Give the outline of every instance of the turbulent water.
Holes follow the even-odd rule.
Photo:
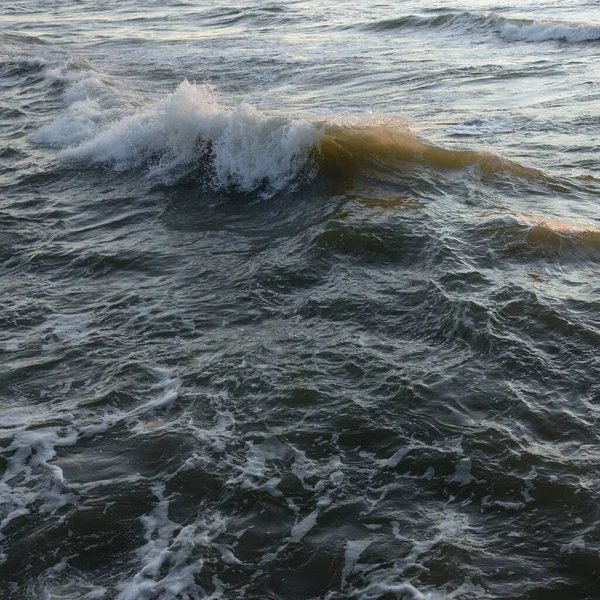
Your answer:
[[[600,593],[600,18],[597,0],[391,2],[146,0],[18,0],[1,4],[0,45],[0,597],[15,600],[382,599],[599,599]]]

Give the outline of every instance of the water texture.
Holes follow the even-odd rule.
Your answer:
[[[0,597],[18,600],[415,599],[597,600],[600,596],[600,211],[600,20],[595,2],[419,2],[339,3],[311,0],[254,3],[139,0],[84,2],[22,0],[1,6],[0,42]]]

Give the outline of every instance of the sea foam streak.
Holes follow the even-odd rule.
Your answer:
[[[554,40],[563,40],[571,43],[600,40],[600,24],[593,24],[581,22],[563,22],[536,20],[532,21],[524,21],[498,18],[497,26],[500,34],[506,39],[512,41],[538,42]]]

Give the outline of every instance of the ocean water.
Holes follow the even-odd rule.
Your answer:
[[[401,2],[130,0],[16,0],[0,6],[0,597],[13,600],[309,600],[475,599],[594,600],[600,598],[600,16],[597,0]]]

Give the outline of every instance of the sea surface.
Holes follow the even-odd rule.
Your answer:
[[[240,0],[1,0],[0,22],[0,598],[10,600],[484,600],[599,600],[600,592],[600,7],[597,0],[418,1]]]

